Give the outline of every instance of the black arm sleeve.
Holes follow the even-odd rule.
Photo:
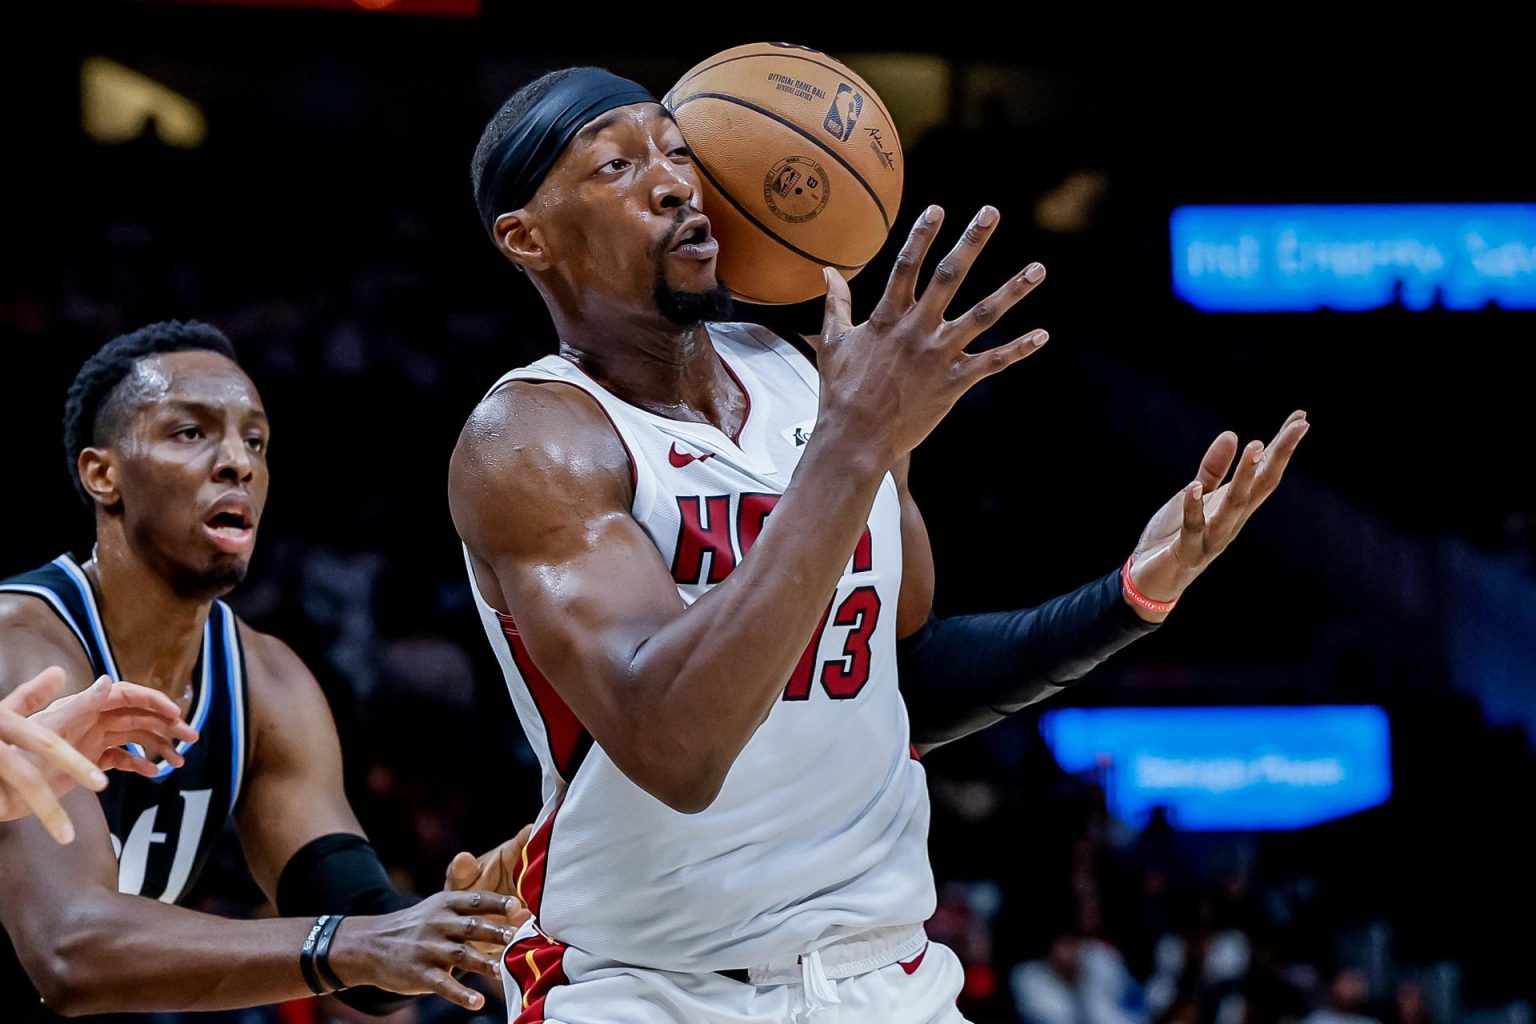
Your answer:
[[[913,742],[921,746],[938,746],[977,731],[1030,704],[1053,695],[1140,636],[1154,631],[1158,625],[1140,618],[1121,595],[1120,569],[1032,609],[942,618],[931,616],[920,630],[897,642],[899,684],[909,712]]]
[[[281,873],[277,889],[277,910],[284,917],[306,917],[324,914],[375,915],[391,913],[415,905],[419,900],[399,893],[391,883],[377,853],[366,839],[355,834],[335,833],[314,839],[294,854]],[[337,994],[337,998],[361,1012],[382,1016],[398,1010],[416,997],[395,994],[373,987],[356,987]]]

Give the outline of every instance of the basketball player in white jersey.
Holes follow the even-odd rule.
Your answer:
[[[1033,263],[979,305],[946,321],[947,306],[999,218],[984,207],[917,296],[918,271],[943,215],[932,207],[921,216],[869,321],[853,326],[846,283],[832,273],[816,367],[768,330],[727,320],[730,300],[714,272],[715,245],[699,203],[699,173],[670,115],[640,86],[597,69],[567,69],[516,93],[486,129],[473,166],[478,205],[497,248],[535,283],[555,322],[559,352],[505,375],[472,414],[451,460],[449,496],[487,632],[501,659],[519,717],[543,763],[545,804],[520,868],[519,893],[534,915],[503,957],[512,1020],[530,1022],[954,1022],[963,973],[955,956],[922,933],[936,901],[926,850],[929,799],[897,677],[897,638],[926,635],[922,649],[943,649],[954,637],[931,620],[932,564],[921,518],[905,486],[907,457],[970,386],[1037,351],[1042,330],[976,355],[964,348],[1039,282],[1044,269]],[[1237,440],[1225,433],[1207,454],[1198,478],[1155,515],[1127,565],[1034,621],[1044,647],[1116,615],[1114,643],[1095,638],[1031,696],[995,700],[1002,712],[1044,694],[1158,621],[1274,485],[1306,426],[1296,413],[1268,449],[1251,444],[1225,487]],[[1001,621],[973,623],[966,646],[992,668],[1022,635]],[[1085,613],[1106,587],[1116,608]]]

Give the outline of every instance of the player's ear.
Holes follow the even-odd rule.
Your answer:
[[[520,268],[526,270],[546,270],[550,264],[548,254],[544,247],[542,234],[525,208],[499,215],[494,226],[497,245],[504,255]]]
[[[115,507],[121,500],[115,455],[109,448],[88,447],[82,450],[77,459],[77,473],[87,493],[97,506],[105,508]]]

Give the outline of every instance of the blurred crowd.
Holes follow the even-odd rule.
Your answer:
[[[75,201],[17,211],[29,255],[0,279],[0,346],[25,356],[26,375],[6,380],[0,428],[26,440],[8,453],[12,491],[33,526],[6,544],[5,574],[89,545],[89,520],[69,492],[56,433],[65,386],[82,359],[113,334],[165,317],[208,319],[229,333],[273,416],[273,488],[252,577],[231,602],[254,625],[291,643],[321,679],[341,730],[350,793],[369,834],[403,889],[434,891],[455,851],[489,849],[537,814],[538,775],[475,617],[444,498],[446,457],[468,410],[500,372],[553,349],[548,321],[526,282],[499,265],[473,220],[464,158],[448,172],[394,147],[368,162],[305,134],[261,154],[227,135],[192,153],[159,146],[150,128],[141,142],[69,152]],[[1030,713],[928,757],[934,807],[931,847],[941,904],[928,929],[966,962],[965,1013],[981,1024],[1532,1024],[1536,849],[1519,819],[1536,767],[1524,733],[1486,724],[1475,702],[1454,692],[1441,653],[1415,626],[1318,587],[1309,566],[1258,538],[1197,589],[1165,628],[1058,699],[1098,703],[1374,701],[1393,712],[1396,795],[1386,807],[1303,833],[1196,835],[1162,815],[1137,832],[1107,814],[1102,778],[1068,776],[1051,761]],[[1064,340],[1016,381],[977,389],[916,457],[913,486],[935,536],[941,613],[1031,604],[1112,568],[1152,510],[1183,482],[1135,456],[1153,407],[1109,410],[1101,380],[1121,363],[1173,387],[1196,366],[1181,395],[1224,415],[1250,401],[1264,406],[1241,426],[1272,431],[1294,404],[1307,403],[1320,429],[1397,434],[1369,395],[1350,402],[1378,348],[1336,354],[1324,375],[1279,362],[1250,395],[1238,388],[1288,326],[1244,326],[1223,350],[1144,343],[1136,311],[1108,309],[1094,229],[1063,236],[1025,214],[993,277],[1032,241],[1068,282],[1026,316]],[[1075,159],[1032,162],[1024,184],[1005,160],[954,183],[914,152],[913,194],[923,201],[942,187],[957,208],[1003,185],[1055,197],[1057,221],[1091,226],[1117,157],[1081,134],[1041,144]],[[195,905],[234,916],[268,913],[229,840],[210,863]],[[1367,458],[1319,441],[1318,472],[1359,495],[1403,470],[1403,444]],[[351,1012],[326,1000],[206,1017],[241,1024],[311,1024]],[[1425,509],[1375,499],[1368,514],[1417,529],[1457,499],[1426,486]],[[1350,321],[1426,349],[1437,339],[1387,313]],[[958,124],[928,137],[928,154],[984,145],[985,127]],[[1504,483],[1465,520],[1469,534],[1521,494],[1519,486]],[[815,330],[818,310],[742,310],[781,328]],[[466,1012],[424,1000],[399,1015],[419,1024],[466,1021]],[[885,270],[875,265],[854,292],[867,303]],[[1191,473],[1200,450],[1177,451]]]

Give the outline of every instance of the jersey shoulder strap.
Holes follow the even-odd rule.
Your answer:
[[[81,567],[66,553],[41,567],[0,581],[0,593],[24,594],[41,599],[72,631],[81,645],[96,674],[106,674],[116,680],[117,674],[90,582]]]

